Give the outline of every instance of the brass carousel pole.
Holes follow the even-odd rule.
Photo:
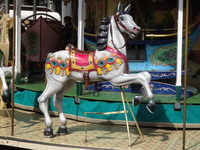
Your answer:
[[[185,150],[186,133],[186,110],[187,92],[186,94],[187,90],[187,71],[188,65],[187,67],[188,59],[188,54],[187,56],[188,50],[188,23],[189,7],[189,0],[186,0],[186,11],[185,26],[186,30],[185,28],[185,61],[184,68],[185,72],[184,77],[184,109],[183,114],[184,112],[183,117],[183,140],[182,149]]]
[[[16,28],[15,30],[16,24],[15,25],[16,17],[16,0],[14,0],[13,3],[13,41],[12,45],[13,43],[12,54],[12,67],[13,65],[12,70],[12,96],[11,98],[12,102],[11,100],[12,108],[12,113],[11,117],[12,115],[11,124],[11,134],[13,137],[14,133],[14,94],[15,80],[14,75],[15,77],[15,47],[16,47],[15,43],[15,39],[16,35],[15,36],[16,32],[15,33]]]

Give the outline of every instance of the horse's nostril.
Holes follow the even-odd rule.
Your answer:
[[[134,31],[138,31],[139,29],[135,27],[133,29]]]

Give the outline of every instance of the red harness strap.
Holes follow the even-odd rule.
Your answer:
[[[129,72],[128,61],[127,57],[122,53],[121,52],[116,50],[117,49],[110,48],[112,47],[107,46],[106,49],[106,50],[111,52],[117,55],[121,58],[122,58],[125,63],[126,67],[126,69],[125,73],[128,73]]]

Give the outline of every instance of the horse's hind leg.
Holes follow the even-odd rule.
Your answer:
[[[49,81],[48,83],[47,81],[47,85],[44,91],[40,96],[38,99],[39,105],[40,110],[41,110],[44,115],[44,120],[46,127],[44,130],[44,136],[47,137],[53,137],[53,131],[52,127],[53,123],[50,117],[48,110],[48,100],[50,97],[51,96],[57,92],[61,89],[62,89],[63,85],[62,83],[57,82],[55,87],[55,82],[53,82]]]
[[[60,126],[58,129],[58,134],[62,135],[67,134],[67,126],[66,128],[67,121],[63,111],[62,104],[62,99],[64,96],[64,95],[67,91],[71,89],[75,82],[74,80],[68,80],[66,84],[65,82],[64,88],[63,86],[62,91],[61,89],[58,93],[54,94],[54,104],[56,108],[58,111],[59,116]]]

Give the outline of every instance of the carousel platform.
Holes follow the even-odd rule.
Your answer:
[[[143,135],[141,138],[136,127],[134,126],[130,126],[131,145],[128,147],[128,142],[126,126],[122,125],[105,124],[87,123],[87,142],[85,142],[85,122],[68,119],[68,134],[61,136],[56,135],[57,128],[59,124],[57,116],[52,116],[53,122],[54,122],[53,127],[55,133],[53,138],[44,138],[43,133],[44,126],[43,119],[43,115],[34,111],[23,110],[16,108],[14,110],[14,133],[11,137],[11,118],[9,118],[8,113],[11,115],[11,109],[8,107],[8,111],[4,110],[0,110],[0,145],[9,146],[20,148],[42,150],[46,149],[53,150],[62,150],[66,149],[71,150],[79,149],[77,150],[105,149],[116,149],[114,150],[121,149],[147,150],[159,150],[157,149],[170,150],[168,149],[178,150],[182,149],[183,133],[181,129],[158,128],[142,127],[140,128]],[[185,136],[186,140],[185,145],[185,149],[193,150],[197,150],[200,146],[200,129],[187,129]]]
[[[99,91],[99,95],[94,95],[93,92],[88,91],[84,91],[83,95],[77,96],[76,88],[76,84],[65,96],[63,100],[63,106],[64,112],[69,119],[74,119],[77,121],[83,121],[87,120],[87,122],[94,123],[114,124],[119,125],[125,125],[126,123],[124,114],[115,114],[103,115],[88,113],[86,117],[84,114],[86,112],[96,112],[100,113],[105,112],[113,112],[125,110],[123,108],[120,92]],[[132,98],[137,94],[133,93],[126,93],[126,97],[137,120],[139,126],[148,127],[180,128],[184,127],[183,126],[183,99],[181,102],[180,100],[181,108],[179,111],[175,111],[174,104],[177,103],[176,99],[176,95],[171,95],[155,94],[156,109],[154,114],[149,113],[149,112],[146,108],[147,101],[145,98],[141,104],[135,107],[132,106]],[[15,107],[33,111],[40,112],[39,105],[37,99],[44,89],[45,85],[44,80],[41,79],[36,81],[30,80],[28,82],[22,81],[20,85],[16,85],[18,90],[15,94],[14,99]],[[200,94],[197,93],[187,98],[187,123],[186,128],[200,128],[200,120],[199,116],[200,108]],[[49,110],[51,115],[58,115],[53,103],[52,97],[49,102]],[[130,113],[128,113],[128,119],[131,125],[136,125]],[[79,100],[77,104],[77,99]]]

